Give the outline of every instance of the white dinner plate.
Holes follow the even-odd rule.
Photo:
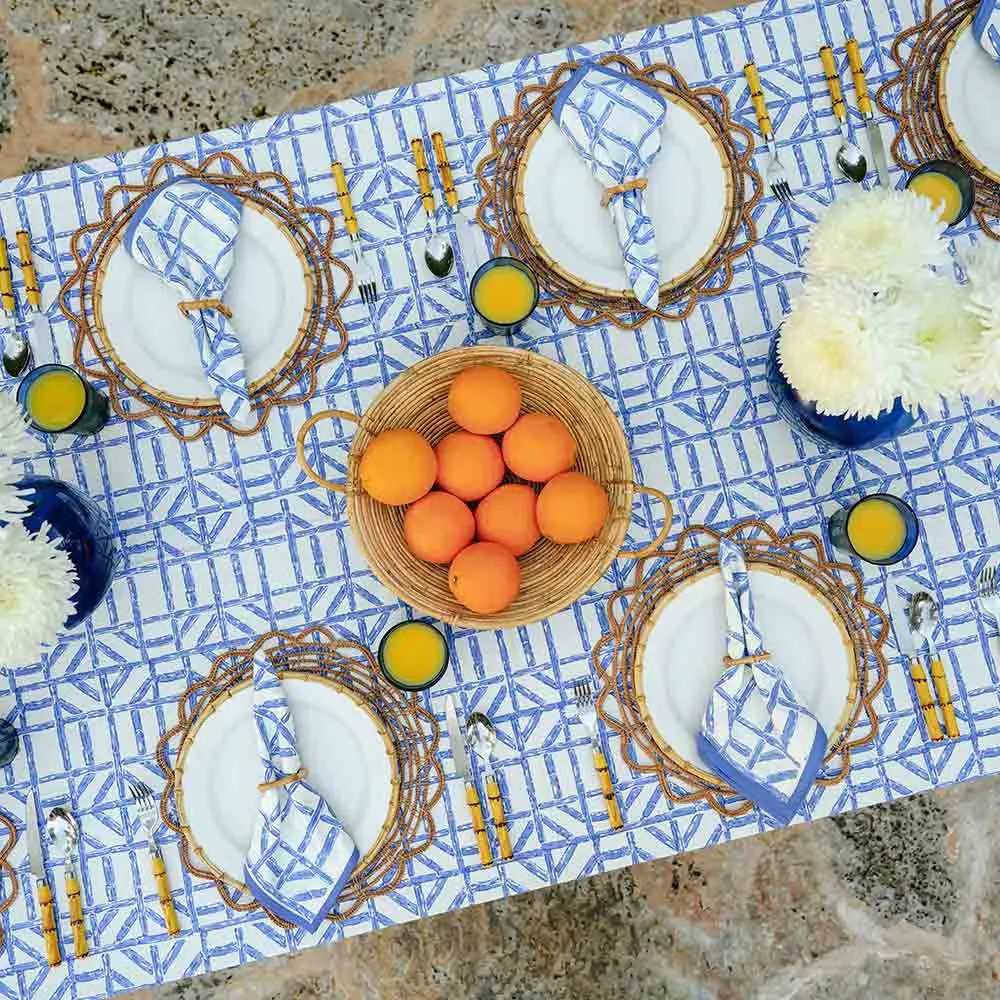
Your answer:
[[[696,740],[712,688],[724,669],[723,658],[726,652],[723,578],[717,567],[709,567],[670,590],[651,614],[640,637],[634,680],[643,717],[656,743],[665,754],[702,779],[720,781],[705,765],[697,753]],[[814,712],[833,745],[847,721],[857,688],[858,666],[856,656],[845,625],[830,603],[793,572],[751,562],[749,569],[757,623],[774,663],[780,666],[799,699]]]
[[[176,306],[184,297],[133,259],[119,238],[97,276],[94,298],[95,326],[109,353],[116,359],[124,374],[156,396],[180,405],[211,406],[218,402],[202,368],[190,322]],[[252,386],[259,387],[277,373],[305,335],[312,308],[313,286],[302,252],[282,220],[259,203],[245,198],[233,266],[223,300],[233,312],[231,322],[243,348],[247,374]]]
[[[282,685],[292,712],[300,758],[308,773],[307,780],[325,798],[357,846],[363,865],[378,846],[398,806],[399,782],[391,741],[383,725],[356,694],[326,678],[290,671],[281,672]],[[204,713],[183,740],[176,769],[180,774],[175,793],[178,811],[190,846],[219,874],[242,888],[244,860],[251,841],[261,794],[257,787],[264,775],[253,717],[253,688],[249,680]]]
[[[997,127],[997,109],[1000,105],[1000,65],[989,56],[976,39],[971,29],[972,19],[971,15],[958,29],[944,55],[939,72],[939,90],[942,115],[949,135],[975,166],[992,179],[1000,183],[1000,131]]]
[[[530,139],[518,171],[518,202],[524,226],[540,252],[565,279],[593,293],[616,297],[632,294],[610,212],[601,206],[602,188],[586,163],[575,151],[550,115]],[[675,285],[691,276],[717,248],[723,236],[733,203],[734,184],[731,168],[721,143],[702,113],[673,92],[663,92],[670,102],[664,125],[661,149],[649,167],[646,203],[655,228],[661,271],[661,287]]]

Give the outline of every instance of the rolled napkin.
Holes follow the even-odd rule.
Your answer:
[[[578,153],[589,165],[593,175],[605,190],[602,203],[611,211],[630,284],[640,304],[654,310],[659,304],[660,268],[653,223],[646,210],[645,186],[647,169],[661,148],[661,131],[667,111],[667,100],[656,89],[622,73],[589,62],[577,69],[558,94],[553,110],[555,121]]]
[[[727,631],[726,669],[713,689],[697,741],[698,749],[704,763],[759,807],[777,819],[786,823],[795,815],[821,767],[827,744],[827,735],[814,715],[797,698],[778,665],[771,662],[756,626],[748,573],[740,545],[728,539],[720,540],[719,557],[724,584]]]
[[[359,852],[328,804],[308,782],[297,751],[293,720],[277,672],[264,650],[257,653],[253,665],[255,719],[260,753],[264,766],[264,780],[259,787],[262,794],[254,833],[244,866],[244,880],[255,898],[276,916],[314,931],[329,911],[358,861]]]
[[[973,21],[972,29],[975,36],[986,51],[995,60],[1000,61],[1000,0],[981,0]]]
[[[234,253],[243,207],[238,197],[216,185],[184,177],[157,188],[146,199],[126,228],[125,247],[133,258],[185,296],[178,306],[191,323],[205,374],[212,385],[223,409],[237,427],[251,427],[255,421],[249,397],[242,347],[229,320],[232,312],[221,302],[234,261]]]

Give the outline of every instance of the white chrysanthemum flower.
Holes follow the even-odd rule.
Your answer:
[[[947,265],[949,259],[946,243],[940,238],[945,226],[933,210],[930,202],[909,192],[879,187],[866,191],[846,192],[824,211],[811,232],[805,266],[812,279],[843,279],[872,290],[880,291],[909,285],[923,279],[927,267]]]
[[[10,393],[0,392],[0,454],[9,458],[22,458],[30,455],[38,450],[36,442],[28,430],[27,418],[21,407]]]
[[[13,518],[21,518],[29,509],[29,505],[19,492],[15,485],[23,476],[23,471],[5,456],[0,455],[0,522],[7,521]]]
[[[39,658],[41,648],[55,640],[73,609],[71,599],[77,588],[76,572],[67,553],[43,534],[30,535],[20,522],[13,522],[0,529],[0,619],[0,666],[14,667],[32,663]]]
[[[913,306],[905,296],[873,296],[864,289],[839,283],[810,282],[785,318],[778,342],[779,365],[788,382],[806,399],[812,401],[822,414],[850,416],[874,416],[890,408],[905,389],[907,369],[920,363],[924,349],[915,343],[913,332],[917,317]]]
[[[994,245],[978,244],[966,257],[964,263],[968,279],[968,307],[988,329],[995,331],[996,336],[1000,338],[1000,247]]]
[[[916,316],[915,339],[923,352],[907,368],[903,400],[911,408],[921,407],[936,415],[940,410],[940,396],[953,396],[968,391],[970,370],[973,366],[981,335],[981,324],[966,308],[968,297],[967,289],[946,277],[929,277],[922,285],[905,293],[915,309]]]

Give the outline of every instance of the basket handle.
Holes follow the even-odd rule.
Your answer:
[[[346,494],[348,490],[346,484],[328,480],[319,475],[310,465],[305,455],[305,440],[308,433],[320,420],[333,417],[340,418],[356,424],[360,424],[360,419],[356,414],[346,411],[335,409],[326,409],[311,415],[304,423],[298,432],[296,438],[296,448],[298,463],[309,479],[331,491]]]
[[[638,559],[657,551],[665,540],[671,528],[673,517],[673,509],[672,504],[666,494],[654,487],[641,484],[634,484],[634,488],[637,492],[647,494],[661,502],[665,509],[665,514],[663,524],[656,536],[650,543],[640,549],[632,550],[621,550],[618,554],[618,558]]]

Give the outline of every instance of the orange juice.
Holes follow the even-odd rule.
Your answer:
[[[82,378],[73,371],[65,369],[55,369],[44,373],[31,384],[26,401],[26,406],[29,416],[40,429],[48,431],[61,431],[71,426],[82,415],[86,402],[86,391]]]
[[[534,283],[519,267],[509,265],[494,267],[483,272],[475,285],[473,296],[475,307],[484,318],[498,324],[515,324],[529,315],[534,307],[536,292]]]
[[[963,202],[962,192],[952,179],[940,173],[929,171],[913,177],[907,186],[908,190],[931,201],[933,208],[942,222],[953,223],[961,214]]]
[[[851,545],[861,558],[874,562],[889,560],[901,550],[906,539],[907,527],[903,515],[895,505],[880,497],[873,497],[861,501],[853,508],[847,521],[846,532]]]
[[[384,637],[379,647],[378,658],[383,671],[394,684],[406,690],[417,690],[430,686],[441,676],[448,662],[448,648],[443,635],[434,627],[424,621],[407,621],[393,627]]]

